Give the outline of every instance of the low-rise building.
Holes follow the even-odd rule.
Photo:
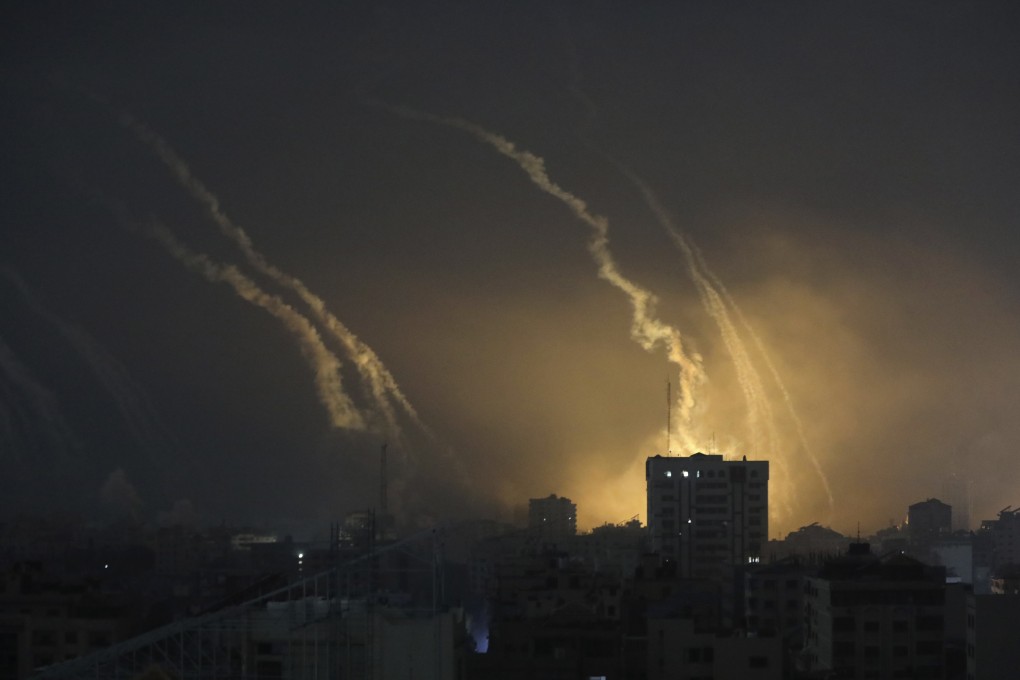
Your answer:
[[[801,659],[806,669],[832,672],[841,678],[943,678],[945,673],[944,645],[945,611],[945,568],[928,566],[911,557],[897,553],[880,558],[871,554],[869,544],[852,544],[847,556],[826,563],[817,577],[809,578],[807,582],[805,651]]]

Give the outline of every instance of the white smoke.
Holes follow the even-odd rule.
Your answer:
[[[205,206],[210,216],[221,232],[238,246],[249,265],[279,284],[295,292],[311,311],[313,316],[334,339],[339,342],[367,385],[375,406],[383,416],[389,436],[398,442],[403,442],[401,430],[394,408],[395,403],[426,434],[431,437],[432,433],[422,422],[416,410],[402,391],[395,379],[375,352],[343,324],[326,306],[322,298],[310,291],[302,281],[269,263],[263,254],[258,251],[246,231],[231,221],[222,209],[219,200],[191,171],[188,165],[163,138],[125,112],[120,117],[121,123],[131,131],[138,140],[150,147],[171,172],[177,181],[197,200]]]
[[[662,346],[666,348],[667,358],[679,368],[680,398],[677,403],[680,426],[681,445],[689,451],[693,451],[694,443],[690,430],[697,388],[705,379],[701,356],[696,353],[688,354],[684,346],[683,337],[679,330],[659,319],[656,314],[657,299],[655,295],[624,276],[620,271],[609,247],[609,223],[606,217],[591,212],[584,201],[553,182],[546,171],[544,159],[527,151],[520,150],[509,140],[465,119],[442,117],[404,107],[395,107],[373,102],[372,103],[403,117],[451,127],[466,132],[516,163],[541,190],[565,204],[577,218],[590,227],[591,233],[588,249],[598,268],[598,275],[625,294],[632,307],[631,337],[647,352]]]
[[[366,427],[363,417],[343,389],[341,382],[339,360],[323,343],[317,330],[306,318],[276,296],[267,293],[235,267],[214,262],[206,255],[192,252],[178,240],[165,226],[154,224],[146,231],[173,256],[187,267],[199,273],[211,282],[221,282],[230,285],[241,298],[263,309],[281,321],[297,340],[309,365],[313,372],[320,401],[330,415],[331,425],[343,429],[362,430]]]

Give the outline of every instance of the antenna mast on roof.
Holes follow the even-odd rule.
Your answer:
[[[666,433],[667,443],[667,456],[671,455],[671,383],[667,378],[667,388],[666,392],[667,408],[667,429]]]
[[[384,443],[381,448],[380,473],[380,504],[379,513],[384,519],[388,514],[387,463],[387,448],[388,444]]]

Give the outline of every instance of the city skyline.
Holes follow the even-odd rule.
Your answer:
[[[291,517],[322,521],[375,502],[380,446],[388,444],[392,510],[414,527],[462,515],[509,517],[513,507],[555,492],[576,502],[582,529],[645,514],[644,464],[648,456],[705,452],[770,461],[773,538],[815,521],[847,533],[860,522],[870,532],[904,516],[904,502],[940,496],[950,479],[970,483],[971,517],[985,518],[1014,503],[1020,427],[1011,416],[1019,386],[1014,170],[1020,157],[1015,81],[1014,10],[943,5],[909,9],[621,7],[437,5],[430,10],[389,4],[309,5],[292,12],[268,5],[89,8],[27,3],[7,10],[2,53],[5,105],[0,298],[0,444],[6,511],[60,507],[127,516],[191,511],[209,522]]]

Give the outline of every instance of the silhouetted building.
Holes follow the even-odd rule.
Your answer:
[[[798,652],[803,648],[804,636],[805,585],[808,578],[816,575],[819,570],[794,556],[778,562],[751,567],[745,573],[745,605],[747,630],[761,636],[778,636],[784,640],[784,650]]]
[[[648,624],[647,679],[652,680],[699,680],[707,677],[716,680],[779,680],[784,677],[782,663],[781,645],[779,637],[750,637],[742,635],[722,635],[710,632],[698,632],[690,619],[650,617]]]
[[[1020,647],[1017,643],[1017,623],[1020,619],[1020,595],[971,595],[967,602],[967,644],[966,648],[967,662],[967,680],[1014,680],[1017,676],[1017,670],[1020,666]]]
[[[1020,509],[1013,509],[1009,506],[1000,511],[997,519],[982,521],[977,541],[982,546],[980,561],[976,555],[975,560],[982,562],[993,572],[1006,565],[1020,564]]]
[[[529,530],[545,539],[552,541],[563,540],[576,535],[576,505],[567,498],[552,494],[545,498],[529,499]]]
[[[769,465],[767,461],[725,461],[723,456],[696,453],[688,457],[651,457],[646,460],[648,523],[652,550],[677,563],[679,575],[685,577],[726,578],[732,567],[759,562],[768,537],[768,491]]]
[[[770,558],[781,559],[791,556],[798,556],[815,559],[819,561],[843,554],[849,546],[851,539],[830,528],[822,526],[817,523],[813,523],[788,534],[785,539],[778,541],[770,541],[768,545],[768,551]]]
[[[949,535],[952,529],[952,507],[938,499],[930,498],[926,500],[910,505],[908,509],[908,525],[910,540],[915,545],[929,545],[936,540]]]
[[[854,543],[845,557],[826,563],[817,577],[807,579],[805,650],[802,659],[807,670],[829,672],[840,678],[943,678],[945,674],[945,570],[939,567],[930,567],[911,557],[897,553],[879,559],[871,554],[868,544]]]
[[[614,573],[623,577],[632,577],[640,561],[642,555],[646,552],[647,532],[638,520],[634,519],[619,525],[607,524],[593,528],[591,532],[579,534],[567,546],[571,556],[584,562],[594,571]]]
[[[100,592],[96,580],[63,580],[45,572],[39,563],[20,563],[0,576],[0,678],[27,678],[36,669],[103,649],[128,637],[137,623],[136,609],[126,595]]]

